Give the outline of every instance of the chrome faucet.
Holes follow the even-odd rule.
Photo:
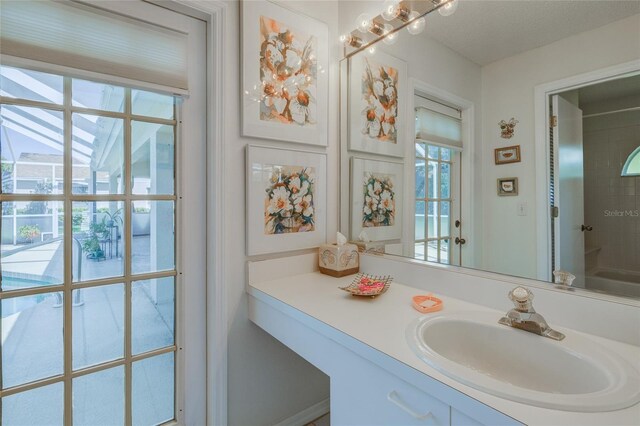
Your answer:
[[[520,329],[559,341],[565,338],[565,335],[550,328],[544,318],[533,309],[532,302],[534,295],[530,290],[522,287],[517,287],[509,292],[509,299],[513,301],[515,308],[510,310],[507,314],[498,321],[501,324],[513,327]]]

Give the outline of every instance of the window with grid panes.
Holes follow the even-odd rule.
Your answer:
[[[452,163],[455,152],[451,149],[431,145],[421,142],[415,142],[415,180],[416,196],[415,215],[415,258],[425,260],[443,263],[451,263],[451,245],[452,181]]]
[[[0,91],[2,188],[0,200],[2,214],[0,303],[1,311],[1,372],[2,424],[157,424],[175,419],[176,301],[176,176],[175,163],[177,98],[168,95],[2,65],[0,69]]]

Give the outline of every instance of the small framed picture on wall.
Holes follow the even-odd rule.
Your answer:
[[[495,164],[498,165],[512,163],[521,162],[520,147],[521,146],[517,145],[516,146],[512,146],[500,148],[495,149]]]
[[[518,196],[518,177],[510,177],[508,178],[498,178],[497,183],[498,183],[497,188],[497,192],[499,196]]]

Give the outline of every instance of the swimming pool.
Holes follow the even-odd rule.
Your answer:
[[[56,284],[56,279],[46,278],[41,277],[39,278],[26,278],[10,275],[5,272],[2,276],[1,285],[3,291],[7,291],[21,289],[44,286]]]
[[[34,306],[44,301],[53,295],[53,293],[46,293],[37,295],[25,296],[3,299],[1,305],[1,317],[4,318]],[[3,291],[8,291],[29,288],[45,286],[56,284],[56,280],[41,278],[23,278],[6,274],[3,274],[1,283]]]

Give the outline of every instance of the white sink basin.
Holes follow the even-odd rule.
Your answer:
[[[567,333],[565,340],[557,341],[503,325],[498,324],[499,315],[483,312],[467,312],[462,314],[440,315],[433,317],[424,317],[413,322],[407,329],[407,340],[418,356],[445,375],[474,388],[508,399],[541,407],[572,411],[592,412],[609,411],[626,408],[640,402],[640,373],[621,357],[579,333]]]

